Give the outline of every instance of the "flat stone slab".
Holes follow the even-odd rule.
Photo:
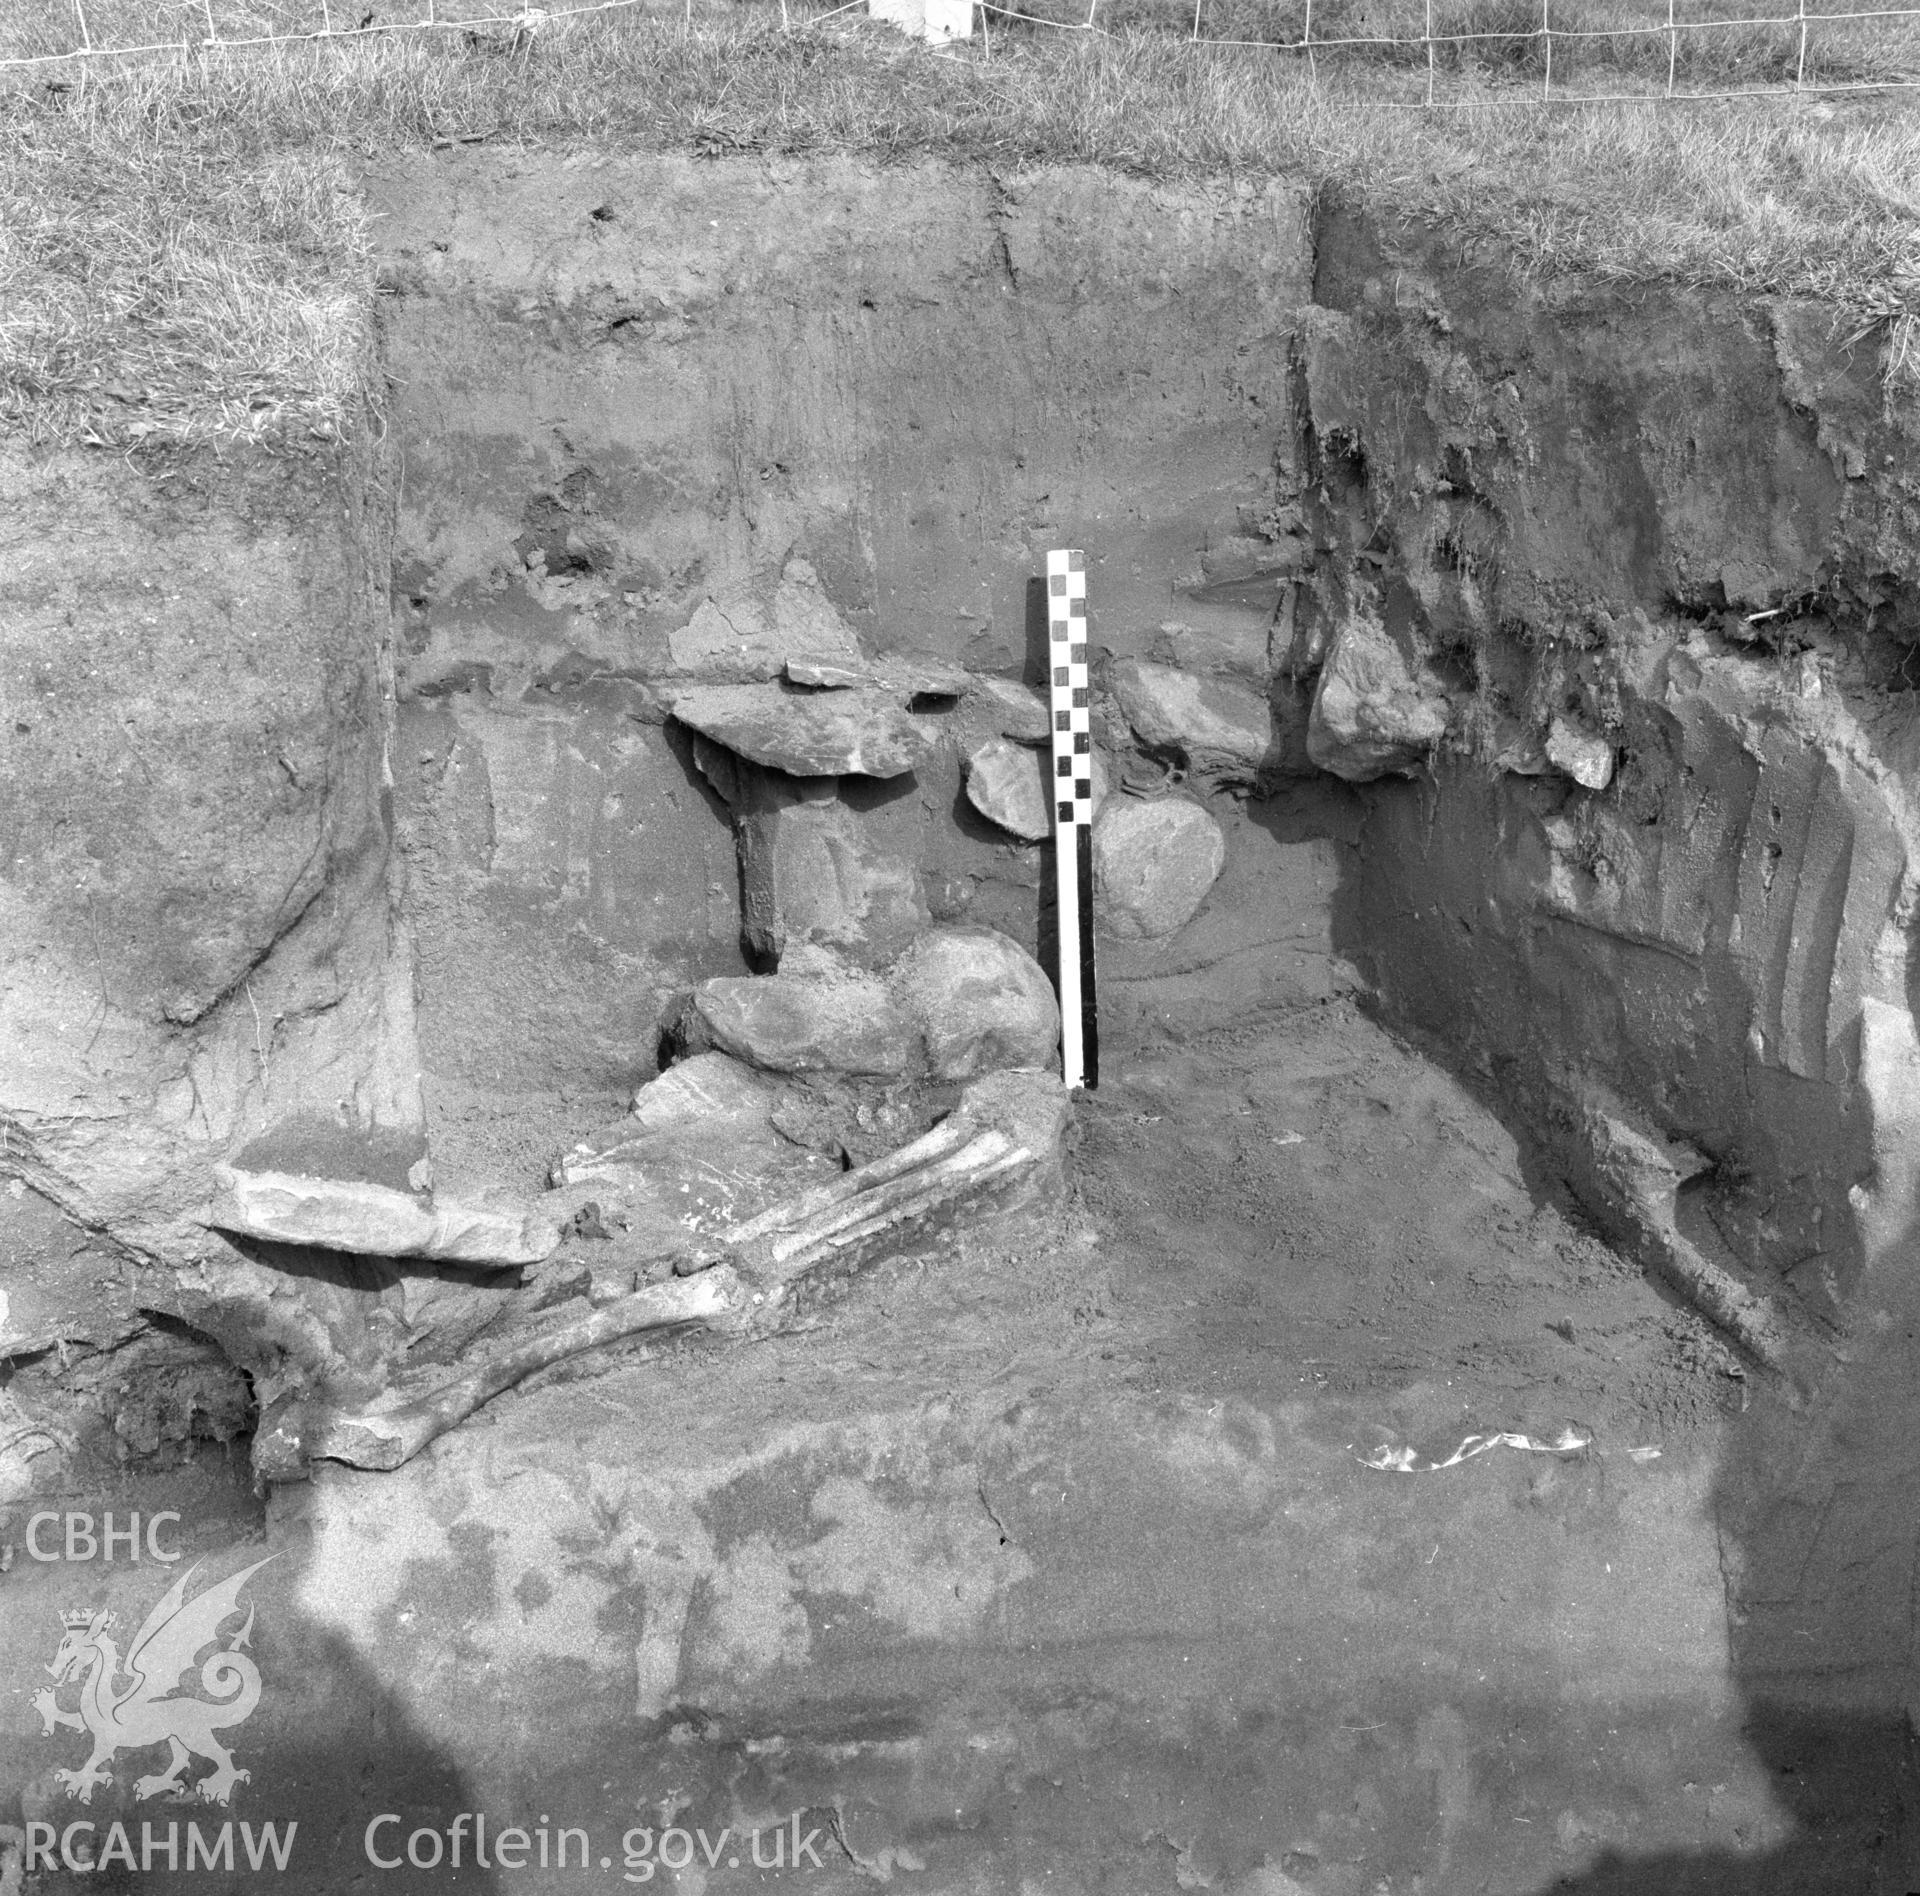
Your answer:
[[[558,1246],[558,1232],[537,1214],[464,1206],[446,1201],[427,1205],[409,1194],[367,1182],[324,1179],[222,1166],[217,1169],[218,1194],[204,1221],[215,1229],[268,1241],[381,1257],[416,1257],[493,1267],[517,1266],[542,1261]]]
[[[869,686],[906,700],[920,695],[957,698],[965,694],[973,681],[964,670],[944,660],[921,654],[895,653],[870,660],[847,660],[842,654],[806,652],[789,656],[783,669],[789,682],[817,689],[841,689]]]
[[[930,753],[933,741],[892,693],[869,687],[817,691],[772,683],[683,688],[674,695],[671,710],[677,720],[745,759],[799,777],[859,775],[888,779],[909,773]]]
[[[962,668],[944,659],[923,653],[895,652],[873,659],[871,667],[874,681],[879,687],[906,697],[922,696],[960,698],[973,684],[972,676]]]
[[[1043,841],[1052,835],[1055,824],[1052,757],[1004,738],[997,738],[977,748],[968,758],[966,792],[972,806],[1000,827],[1029,841]],[[1096,814],[1108,795],[1108,772],[1096,751],[1091,756],[1092,799]]]
[[[864,664],[847,662],[844,657],[809,654],[790,656],[785,663],[785,677],[794,684],[815,689],[846,689],[858,687],[872,681]]]

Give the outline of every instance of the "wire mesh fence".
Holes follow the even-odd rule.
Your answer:
[[[1038,36],[1155,33],[1206,47],[1299,60],[1313,77],[1342,72],[1385,102],[1427,107],[1780,97],[1920,89],[1920,6],[1862,8],[1748,0],[1190,0],[988,0],[973,0],[980,52]],[[485,0],[49,0],[0,22],[0,71],[36,68],[66,73],[129,60],[194,60],[215,52],[259,56],[415,35],[530,58],[578,28],[625,18],[695,20],[695,0],[591,0],[577,5],[490,7]],[[799,33],[866,11],[868,0],[777,0],[782,28]],[[731,18],[765,0],[717,0]]]

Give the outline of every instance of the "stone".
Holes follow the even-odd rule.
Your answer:
[[[1270,670],[1269,606],[1265,614],[1243,616],[1219,631],[1202,631],[1179,622],[1162,623],[1148,642],[1146,657],[1155,664],[1193,674],[1229,673],[1258,687],[1264,686]]]
[[[872,823],[839,799],[835,778],[798,779],[742,761],[704,738],[695,739],[695,761],[733,812],[740,869],[742,934],[753,955],[781,966],[795,949],[817,945],[861,965],[876,966],[891,960],[932,920],[923,880],[916,863],[876,845]]]
[[[1534,729],[1507,713],[1496,713],[1485,746],[1492,767],[1506,774],[1532,777],[1546,774],[1552,766]]]
[[[1189,771],[1217,787],[1250,787],[1275,772],[1279,759],[1273,715],[1265,696],[1242,685],[1139,660],[1123,660],[1111,667],[1110,688],[1136,738],[1149,749],[1178,751],[1184,758]]]
[[[773,1096],[768,1083],[750,1068],[724,1054],[710,1053],[674,1065],[636,1090],[627,1126],[630,1136],[670,1131],[719,1117],[768,1112]]]
[[[922,653],[896,652],[878,657],[872,664],[873,681],[878,687],[910,700],[917,697],[961,698],[973,682],[966,670],[939,657]]]
[[[204,1221],[217,1230],[268,1241],[382,1257],[416,1257],[493,1267],[523,1265],[547,1258],[558,1244],[558,1232],[535,1214],[449,1203],[427,1204],[410,1194],[368,1182],[316,1178],[222,1166],[216,1168],[217,1196]]]
[[[1106,932],[1121,940],[1155,940],[1174,933],[1196,914],[1224,867],[1226,851],[1223,831],[1206,809],[1182,799],[1168,798],[1151,801],[1121,800],[1108,809],[1094,828],[1093,843],[1096,918]]]
[[[741,594],[703,601],[688,624],[668,635],[669,654],[674,670],[713,682],[766,681],[778,676],[791,658],[861,670],[865,663],[856,638],[825,594],[810,564],[791,559],[770,595]]]
[[[917,1068],[921,1050],[910,1018],[880,979],[857,969],[837,975],[813,974],[714,978],[694,989],[681,1031],[687,1045],[702,1040],[763,1071],[785,1073],[831,1072],[880,1076],[899,1076]]]
[[[928,1073],[937,1080],[964,1080],[1001,1068],[1041,1067],[1051,1062],[1058,1042],[1059,1012],[1051,984],[1037,962],[1007,936],[990,928],[961,926],[933,929],[919,938],[889,971],[888,983],[895,1005],[924,1039]]]
[[[1557,716],[1552,720],[1545,746],[1546,760],[1587,789],[1602,790],[1611,780],[1614,768],[1614,750],[1604,739],[1591,735],[1566,719]]]
[[[1197,570],[1182,575],[1176,582],[1179,591],[1199,602],[1245,607],[1265,621],[1270,620],[1292,580],[1312,564],[1312,540],[1296,510],[1291,508],[1286,530],[1273,539],[1231,535],[1216,542],[1200,555]]]
[[[866,687],[814,692],[777,683],[685,686],[674,694],[671,707],[673,717],[746,760],[799,777],[864,775],[885,779],[907,774],[930,753],[933,740],[890,693]]]
[[[853,688],[869,682],[870,675],[863,666],[849,664],[835,657],[809,654],[802,656],[790,656],[785,663],[785,675],[793,684],[820,689],[844,689]]]
[[[864,1165],[918,1138],[954,1106],[954,1087],[930,1084],[918,1076],[886,1082],[822,1074],[790,1077],[783,1082],[773,1110],[772,1124],[790,1141],[853,1166]]]
[[[1048,700],[1045,694],[1016,680],[993,676],[980,676],[971,680],[971,688],[988,712],[997,734],[1028,744],[1047,742],[1051,736],[1052,724]]]
[[[568,1214],[591,1204],[611,1243],[606,1260],[615,1267],[668,1253],[694,1235],[717,1233],[757,1213],[781,1194],[839,1170],[838,1163],[783,1136],[774,1123],[780,1085],[724,1051],[708,1051],[680,1061],[638,1090],[630,1115],[579,1143],[555,1167],[553,1183]]]
[[[870,662],[863,660],[852,662],[834,652],[793,654],[785,661],[785,676],[793,683],[819,689],[844,689],[869,686],[907,703],[915,697],[958,698],[965,694],[973,680],[962,668],[937,657],[913,653],[890,653]]]
[[[1389,774],[1410,774],[1425,760],[1446,730],[1451,706],[1439,683],[1423,672],[1416,673],[1379,620],[1354,612],[1342,623],[1327,653],[1309,714],[1307,748],[1312,761],[1322,769],[1351,782],[1367,782]]]
[[[1025,1176],[1018,1199],[1002,1208],[1039,1201],[1055,1202],[1065,1194],[1065,1137],[1072,1113],[1072,1097],[1056,1072],[1028,1068],[996,1071],[966,1083],[959,1110],[977,1124],[1002,1130],[1030,1154],[1035,1164]]]
[[[977,748],[967,760],[966,790],[971,805],[995,824],[1029,841],[1045,841],[1055,829],[1053,757],[999,737]],[[1090,757],[1093,808],[1097,815],[1108,794],[1108,772],[1097,750]]]
[[[863,965],[878,966],[890,960],[932,920],[920,870],[913,862],[877,847],[858,814],[839,800],[763,810],[741,823],[744,928],[749,943],[781,964],[797,945],[810,944],[832,948]]]

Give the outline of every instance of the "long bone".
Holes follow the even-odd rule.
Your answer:
[[[912,1142],[824,1184],[810,1188],[721,1233],[714,1244],[676,1260],[675,1271],[682,1276],[703,1270],[769,1234],[789,1229],[800,1220],[810,1218],[865,1191],[892,1180],[928,1162],[939,1160],[963,1145],[973,1128],[963,1115],[955,1113]]]
[[[946,1180],[901,1198],[884,1211],[815,1239],[807,1248],[787,1258],[788,1270],[796,1278],[829,1256],[834,1255],[907,1222],[959,1196],[962,1191],[975,1191],[1031,1162],[1031,1155],[1024,1147],[1016,1147],[984,1160],[962,1177],[958,1190]]]
[[[997,1128],[983,1131],[957,1151],[926,1166],[878,1184],[812,1218],[781,1231],[765,1243],[769,1262],[774,1266],[791,1266],[796,1255],[851,1225],[888,1213],[931,1188],[943,1194],[949,1184],[962,1189],[980,1168],[1012,1150],[1012,1142]]]
[[[1032,1163],[1032,1153],[996,1127],[981,1128],[957,1113],[909,1145],[829,1184],[798,1193],[725,1235],[718,1255],[710,1248],[675,1264],[685,1274],[611,1302],[585,1318],[515,1344],[429,1394],[406,1402],[349,1413],[306,1410],[275,1425],[284,1443],[275,1472],[293,1473],[303,1461],[326,1458],[377,1471],[392,1471],[507,1388],[571,1356],[645,1331],[681,1327],[778,1329],[791,1315],[790,1289],[817,1263],[846,1254],[943,1205],[956,1202]]]
[[[650,1330],[693,1324],[709,1325],[746,1307],[746,1293],[735,1273],[720,1268],[693,1280],[673,1280],[641,1289],[567,1325],[543,1333],[504,1350],[426,1396],[391,1407],[323,1416],[310,1414],[300,1444],[306,1457],[339,1460],[364,1469],[389,1471],[402,1465],[431,1441],[464,1420],[491,1399],[536,1372],[585,1351]]]

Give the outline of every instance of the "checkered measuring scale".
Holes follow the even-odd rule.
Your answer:
[[[1053,550],[1047,559],[1058,936],[1058,990],[1062,1019],[1062,1066],[1065,1085],[1092,1089],[1098,1084],[1098,1039],[1093,936],[1091,742],[1089,698],[1085,556],[1080,550]]]

